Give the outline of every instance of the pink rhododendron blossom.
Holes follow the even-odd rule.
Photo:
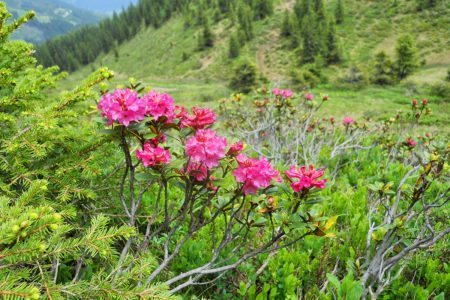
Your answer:
[[[318,180],[318,178],[322,177],[324,173],[323,170],[315,170],[311,164],[309,167],[303,166],[297,169],[295,166],[291,166],[289,170],[285,172],[288,178],[292,181],[291,186],[294,191],[297,192],[308,190],[314,187],[321,189],[325,188],[326,179]]]
[[[242,141],[239,141],[231,145],[227,153],[227,155],[231,156],[235,156],[239,155],[242,151],[244,146]]]
[[[406,143],[409,147],[414,148],[417,144],[417,142],[415,140],[410,137],[406,140]]]
[[[151,144],[153,147],[157,147],[160,143],[164,143],[167,139],[167,138],[164,134],[160,134],[160,135],[155,137],[148,140],[147,143]]]
[[[237,182],[243,183],[243,190],[246,195],[251,194],[255,194],[261,188],[265,188],[269,186],[271,181],[274,180],[280,181],[279,172],[274,169],[270,164],[264,156],[260,160],[256,159],[248,158],[245,154],[241,154],[236,157],[238,164],[238,168],[232,172]]]
[[[350,117],[347,116],[343,118],[343,124],[345,125],[349,125],[355,122],[354,119],[353,119]]]
[[[151,91],[146,95],[141,98],[146,103],[147,109],[146,113],[150,115],[157,121],[161,117],[167,118],[167,122],[171,122],[174,118],[174,102],[170,95],[163,93],[159,93],[155,91]]]
[[[188,139],[186,143],[186,152],[193,162],[200,162],[204,164],[207,168],[215,167],[219,165],[219,160],[225,156],[225,150],[227,143],[225,138],[216,135],[216,132],[209,129],[201,129],[196,132],[195,136]]]
[[[280,96],[284,99],[285,99],[289,98],[293,96],[293,92],[291,90],[285,89],[278,89],[276,88],[272,90],[272,93],[276,96]]]
[[[145,143],[144,146],[144,150],[137,150],[136,153],[137,158],[142,161],[143,165],[146,167],[150,167],[159,166],[164,164],[168,164],[170,162],[171,158],[169,151],[164,149],[164,148],[159,147],[155,147],[150,143]]]
[[[187,172],[186,173],[190,176],[194,177],[196,181],[200,182],[204,181],[207,177],[207,169],[205,165],[200,163],[194,162],[190,162],[187,168]]]
[[[138,97],[137,93],[128,89],[116,89],[113,94],[105,94],[101,99],[98,105],[98,108],[101,112],[102,116],[108,119],[108,125],[109,125],[116,121],[123,125],[127,127],[131,122],[140,121],[145,118],[146,110],[146,106],[144,101]]]
[[[305,99],[309,101],[311,101],[315,98],[314,97],[312,93],[308,93],[305,95]]]
[[[192,110],[193,115],[189,115],[183,108],[177,115],[180,118],[182,127],[191,127],[196,130],[205,128],[215,123],[216,117],[215,112],[207,108],[203,108],[193,107]]]

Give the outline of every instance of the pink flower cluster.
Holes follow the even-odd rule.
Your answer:
[[[235,156],[239,155],[242,151],[244,147],[242,140],[237,142],[231,145],[227,153],[227,155],[231,156]]]
[[[293,96],[293,92],[290,90],[286,89],[282,89],[274,88],[273,90],[272,88],[272,93],[276,96],[280,96],[284,99],[285,99],[289,98]]]
[[[136,153],[137,158],[142,161],[143,165],[146,167],[154,167],[159,166],[170,163],[171,157],[169,151],[156,145],[156,146],[150,142],[144,144],[144,150],[137,150]]]
[[[183,107],[178,107],[176,108],[181,111],[176,115],[180,120],[181,125],[183,128],[190,127],[194,129],[194,130],[203,129],[215,123],[216,117],[215,112],[209,109],[205,108],[192,107],[192,111],[193,115],[189,115]]]
[[[146,110],[146,105],[145,101],[139,98],[137,93],[128,89],[122,90],[118,89],[112,94],[105,94],[101,99],[98,105],[98,108],[101,112],[102,116],[108,119],[108,125],[110,125],[115,121],[127,126],[132,122],[140,121],[145,118]]]
[[[196,162],[190,162],[187,168],[187,172],[186,173],[190,176],[194,177],[196,181],[200,182],[204,181],[207,177],[207,168],[204,164]]]
[[[243,183],[243,190],[246,195],[250,194],[254,194],[261,188],[265,188],[269,186],[271,181],[274,180],[280,181],[279,172],[274,169],[267,160],[266,158],[256,159],[248,158],[245,154],[241,154],[236,157],[238,163],[238,167],[233,173],[237,182]]]
[[[355,122],[355,120],[350,117],[347,116],[343,118],[343,124],[345,125],[349,125]]]
[[[416,147],[417,143],[415,140],[410,137],[406,140],[406,145],[410,147],[411,148],[412,148]]]
[[[155,91],[151,91],[146,95],[141,98],[146,102],[147,108],[146,113],[154,118],[155,121],[164,116],[167,122],[172,122],[175,116],[174,111],[174,100],[167,94],[163,93],[159,93]]]
[[[98,104],[98,108],[101,112],[102,116],[108,119],[108,125],[111,125],[115,121],[128,127],[131,122],[137,122],[142,120],[149,115],[153,117],[156,121],[161,117],[165,117],[165,120],[171,122],[174,117],[174,108],[173,99],[167,94],[162,94],[155,91],[151,91],[140,99],[137,92],[126,89],[116,89],[112,94],[108,93],[103,96]]]
[[[312,101],[314,98],[313,94],[312,93],[308,93],[305,95],[305,99],[308,101]]]
[[[219,165],[219,160],[225,156],[225,150],[227,143],[226,139],[222,137],[216,135],[216,132],[209,129],[201,129],[196,132],[196,134],[187,140],[186,145],[186,152],[193,162],[203,163],[207,168],[216,167]]]
[[[288,178],[292,181],[291,186],[294,191],[297,192],[308,190],[314,187],[321,189],[325,188],[326,179],[318,180],[318,178],[322,177],[324,173],[323,170],[315,170],[311,164],[309,167],[303,166],[297,169],[295,166],[291,166],[289,170],[285,172]]]

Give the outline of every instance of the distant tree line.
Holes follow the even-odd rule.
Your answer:
[[[86,65],[92,62],[97,58],[99,54],[113,51],[118,54],[115,48],[122,43],[134,37],[142,28],[151,26],[156,28],[160,26],[171,17],[174,12],[184,6],[188,0],[140,0],[136,5],[130,4],[130,6],[119,14],[114,13],[112,17],[103,20],[97,25],[86,26],[67,34],[48,41],[37,48],[37,59],[45,66],[58,65],[61,69],[71,71],[75,70],[81,66]]]

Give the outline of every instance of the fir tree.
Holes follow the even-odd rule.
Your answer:
[[[311,13],[303,19],[302,28],[302,38],[301,61],[303,63],[309,63],[314,62],[316,55],[320,54],[321,48],[321,41],[322,37],[317,33],[316,19],[314,14]]]
[[[229,42],[229,57],[232,58],[238,57],[240,52],[240,44],[238,38],[236,34],[232,34],[230,37]]]
[[[291,21],[290,14],[288,10],[285,10],[282,24],[281,31],[281,36],[285,37],[289,37],[293,35],[293,27]]]
[[[206,19],[204,24],[203,27],[202,32],[199,38],[199,49],[201,50],[212,47],[214,44],[214,35],[212,31],[211,31],[209,19]]]
[[[412,37],[408,35],[405,35],[400,37],[397,41],[396,52],[396,61],[395,63],[397,72],[397,76],[399,79],[403,79],[409,75],[414,72],[414,70],[418,67],[417,56],[417,51],[414,44]]]
[[[379,51],[375,56],[375,60],[372,77],[371,76],[371,81],[376,84],[383,85],[388,85],[393,83],[395,78],[394,69],[393,63],[388,56],[384,51]]]
[[[337,24],[340,24],[344,22],[345,14],[344,9],[343,0],[338,0],[337,3],[335,10],[335,19]]]
[[[333,18],[330,18],[328,25],[326,37],[326,56],[325,56],[327,65],[328,64],[332,64],[339,63],[341,60],[341,55],[338,40],[336,35],[335,22]]]
[[[242,93],[248,93],[252,91],[256,84],[257,78],[256,70],[256,66],[248,60],[246,59],[240,61],[233,71],[233,76],[230,82],[230,86],[232,89]]]
[[[244,41],[250,41],[253,37],[253,23],[252,21],[253,17],[251,9],[247,4],[241,3],[238,8],[237,15],[237,16],[239,23],[240,30],[242,31],[244,38],[243,42]]]

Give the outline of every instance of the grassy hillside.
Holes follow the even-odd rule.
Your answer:
[[[96,23],[100,20],[100,16],[83,9],[73,6],[63,1],[45,0],[4,0],[10,12],[16,17],[20,16],[30,10],[34,10],[38,14],[36,18],[23,26],[14,34],[14,38],[28,41],[34,43],[41,43],[49,39],[58,35],[64,34],[74,29],[83,25]]]
[[[329,83],[319,85],[314,92],[331,94],[332,98],[328,112],[338,115],[351,114],[356,116],[369,115],[376,117],[385,117],[387,112],[391,112],[409,102],[412,97],[430,97],[435,114],[429,125],[437,125],[445,128],[449,128],[450,103],[449,99],[430,96],[428,85],[443,80],[450,65],[450,6],[442,4],[439,8],[417,12],[415,1],[344,1],[346,14],[344,23],[336,27],[345,59],[341,65],[332,66],[324,71],[329,79]],[[169,91],[183,101],[194,103],[217,100],[230,94],[227,84],[237,59],[228,59],[228,37],[236,30],[236,26],[227,18],[211,26],[215,34],[214,47],[203,51],[197,51],[199,29],[195,27],[185,28],[182,16],[176,16],[159,29],[148,28],[139,33],[136,37],[120,46],[117,53],[109,53],[98,58],[95,63],[80,70],[70,76],[66,83],[72,85],[92,70],[100,66],[107,66],[116,72],[116,82],[122,82],[129,77],[135,77],[159,88]],[[274,84],[289,86],[289,71],[294,68],[301,68],[297,62],[298,56],[285,39],[280,36],[280,29],[285,9],[292,10],[294,1],[277,1],[274,15],[264,20],[255,22],[254,27],[255,38],[242,48],[240,57],[247,57],[255,62],[260,77],[265,78]],[[357,90],[342,86],[339,82],[339,78],[346,73],[349,66],[356,65],[369,77],[374,55],[378,50],[385,50],[393,60],[396,38],[405,33],[412,34],[419,52],[422,65],[415,73],[394,87],[367,86]],[[334,11],[335,1],[325,1],[327,10],[330,14]]]

